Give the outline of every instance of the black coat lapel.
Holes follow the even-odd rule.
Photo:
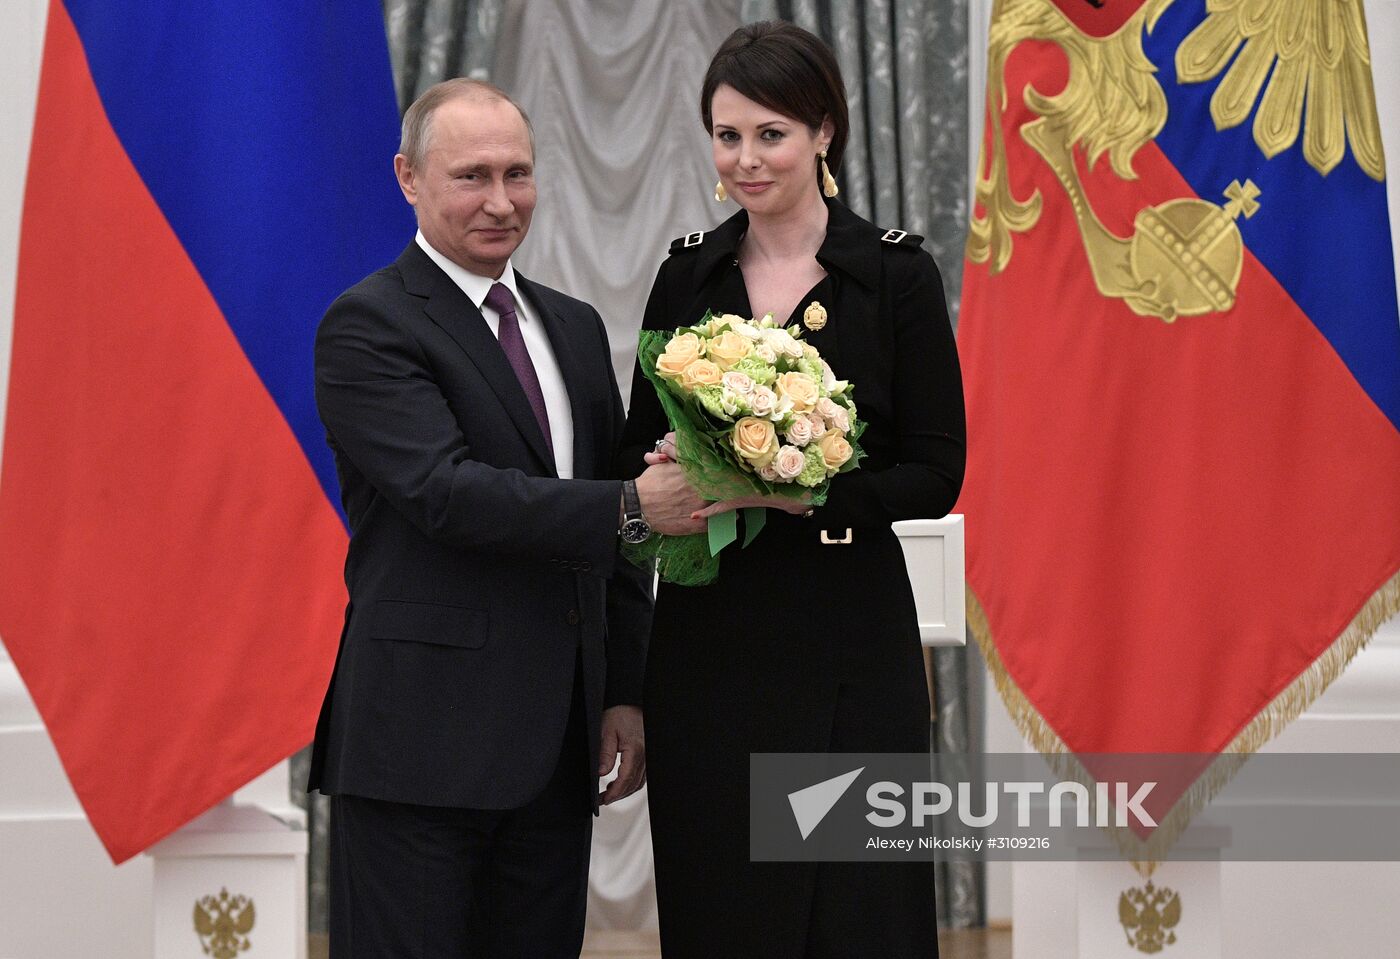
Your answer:
[[[517,270],[516,279],[518,288],[528,299],[543,322],[569,398],[573,430],[573,475],[577,478],[594,478],[597,465],[595,442],[595,426],[589,413],[589,405],[584,401],[601,384],[590,382],[570,336],[580,334],[581,319],[567,320],[553,309],[540,286],[524,277]]]
[[[556,473],[554,459],[519,380],[482,314],[462,291],[414,242],[406,249],[397,262],[408,293],[428,297],[423,311],[453,339],[475,366],[496,395],[512,421],[546,470],[551,474]]]

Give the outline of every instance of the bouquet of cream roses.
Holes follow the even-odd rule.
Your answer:
[[[857,441],[865,425],[858,419],[850,382],[839,379],[815,347],[802,339],[802,326],[780,327],[770,314],[754,320],[707,311],[699,324],[673,332],[642,330],[639,348],[640,368],[655,388],[676,437],[676,458],[699,494],[715,501],[750,495],[785,496],[822,505],[832,476],[855,468],[863,454]],[[629,557],[643,566],[655,560],[662,579],[690,586],[712,582],[718,574],[718,552],[738,537],[733,511],[711,516],[708,535],[677,537],[654,536],[642,544],[627,547]],[[745,510],[746,547],[764,524],[764,509]],[[807,318],[825,320],[825,309],[815,302],[806,311]]]

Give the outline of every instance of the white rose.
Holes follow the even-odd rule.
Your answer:
[[[776,354],[780,354],[795,360],[803,356],[803,344],[797,340],[785,329],[776,328],[764,331],[763,342],[774,350]]]
[[[806,446],[811,440],[813,435],[811,423],[807,417],[799,416],[793,422],[785,434],[787,441],[797,447]]]
[[[819,415],[813,414],[809,414],[804,418],[808,424],[810,436],[814,439],[819,439],[826,433],[827,429],[826,423]]]
[[[779,482],[780,478],[778,472],[773,463],[770,463],[757,468],[758,475],[764,480],[768,482]]]
[[[822,399],[816,400],[816,413],[826,421],[826,425],[844,433],[851,433],[851,414],[847,412],[846,408],[833,400],[824,395]]]
[[[755,348],[755,355],[768,364],[772,364],[776,362],[777,358],[777,351],[769,344],[765,342],[760,342]]]
[[[806,462],[806,458],[802,450],[794,446],[786,445],[781,447],[771,465],[775,469],[779,479],[786,482],[795,479],[802,471]]]
[[[741,372],[729,371],[723,375],[721,382],[726,389],[736,394],[747,396],[752,393],[755,385],[751,377]]]
[[[825,397],[818,401],[815,412],[822,417],[828,427],[838,430],[844,433],[850,431],[850,417],[847,409],[829,398]]]
[[[755,341],[761,339],[761,333],[759,329],[749,321],[744,321],[731,324],[730,329],[747,339]]]
[[[771,388],[760,385],[755,387],[748,398],[750,406],[754,415],[767,417],[771,415],[778,403],[777,395]]]

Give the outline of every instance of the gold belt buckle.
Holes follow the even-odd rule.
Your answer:
[[[827,530],[822,529],[820,539],[821,543],[825,545],[845,545],[853,543],[853,530],[847,527],[844,532],[844,538],[838,539],[832,539]]]

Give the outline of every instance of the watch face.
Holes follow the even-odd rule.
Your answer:
[[[626,521],[621,528],[620,533],[622,539],[627,543],[638,544],[645,541],[651,535],[651,527],[642,519],[632,519]]]

